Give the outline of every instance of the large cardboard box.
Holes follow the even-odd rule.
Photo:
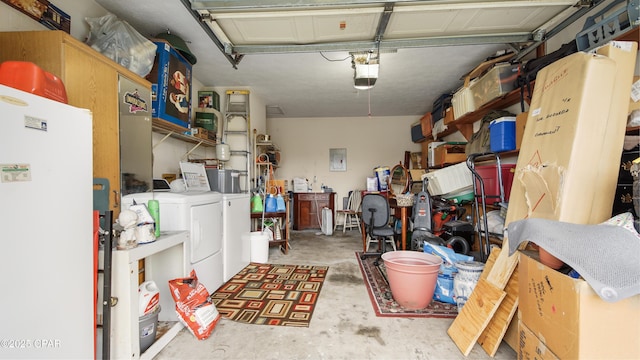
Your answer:
[[[640,294],[614,303],[603,301],[584,280],[571,278],[544,265],[523,253],[519,253],[519,314],[521,322],[560,359],[640,359]]]
[[[557,220],[581,224],[601,222],[610,217],[618,171],[606,163],[619,159],[624,139],[624,130],[619,135],[617,130],[626,126],[626,115],[616,108],[628,108],[628,97],[621,94],[629,91],[637,51],[611,48],[610,57],[579,52],[566,57],[542,69],[537,77],[519,154],[506,222],[532,217]]]
[[[616,156],[622,153],[628,115],[628,107],[635,68],[638,46],[637,42],[627,42],[613,41],[596,49],[596,53],[609,57],[616,62],[618,71],[616,73],[614,92],[612,94],[612,101],[609,111],[610,124],[602,135],[603,148],[614,148]],[[620,155],[613,158],[600,157],[597,164],[599,173],[602,174],[602,191],[594,200],[593,208],[611,209],[614,203],[620,164]],[[589,223],[597,223],[602,221],[599,212],[593,212]]]
[[[192,103],[191,98],[191,84],[192,78],[191,69],[191,64],[177,51],[166,42],[162,41],[154,41],[157,47],[156,58],[152,70],[147,78],[152,84],[152,117],[159,118],[168,121],[188,129],[190,125]]]
[[[527,116],[528,118],[528,112],[524,112],[519,114],[516,116],[516,149],[520,149],[522,142],[522,141],[524,134],[524,130],[526,126]]]
[[[558,360],[559,358],[529,329],[526,326],[522,321],[518,321],[518,339],[519,337],[517,353],[518,360],[529,360],[533,359],[548,360]]]

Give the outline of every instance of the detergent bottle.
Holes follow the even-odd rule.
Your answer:
[[[254,194],[251,198],[251,212],[255,213],[259,213],[263,211],[263,205],[262,200],[259,194],[258,193],[254,193]]]
[[[276,197],[276,211],[278,212],[282,212],[286,211],[286,206],[285,201],[283,197],[279,192]]]
[[[159,303],[159,290],[157,286],[154,281],[146,281],[141,284],[138,289],[139,303],[139,316],[143,316],[155,311],[155,310]]]
[[[268,194],[267,198],[265,200],[265,211],[268,212],[276,212],[277,210],[277,201],[273,194]]]

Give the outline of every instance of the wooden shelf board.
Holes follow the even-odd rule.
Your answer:
[[[211,147],[214,147],[218,144],[213,140],[200,138],[185,134],[183,133],[188,130],[188,129],[159,118],[153,118],[152,123],[153,131],[156,132],[166,134],[171,134],[172,137],[177,138],[184,141],[192,143],[199,144]]]

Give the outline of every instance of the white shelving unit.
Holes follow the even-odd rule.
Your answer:
[[[265,140],[266,135],[261,134],[257,134],[257,129],[253,129],[253,154],[255,154],[255,158],[252,179],[256,188],[259,184],[264,187],[267,180],[274,180],[270,175],[276,171],[277,163],[272,163],[269,157],[270,154],[278,152],[277,147],[269,140]],[[263,181],[264,181],[261,185],[259,180],[260,176],[264,176]],[[266,155],[266,159],[262,158]]]
[[[170,232],[162,232],[160,237],[154,242],[147,244],[142,244],[128,250],[114,250],[112,254],[112,298],[118,300],[111,310],[111,357],[117,359],[151,359],[161,351],[178,333],[184,326],[176,320],[174,307],[163,306],[159,314],[159,321],[172,321],[173,325],[144,352],[140,354],[138,302],[138,261],[145,258],[145,271],[146,279],[155,281],[159,289],[161,303],[173,302],[168,285],[169,280],[186,276],[184,263],[186,247],[189,237],[189,231],[174,231]],[[99,256],[99,268],[104,269],[104,253],[101,249]],[[98,298],[100,305],[103,299]]]
[[[251,142],[250,131],[251,127],[250,116],[250,102],[249,97],[251,93],[247,90],[226,90],[226,111],[224,115],[222,130],[222,137],[221,141],[229,146],[230,150],[230,160],[225,164],[225,168],[239,171],[241,191],[246,193],[250,191],[250,170],[252,167]]]

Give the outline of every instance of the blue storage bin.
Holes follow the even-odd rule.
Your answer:
[[[516,117],[502,117],[491,121],[489,126],[490,134],[490,148],[492,152],[501,152],[515,150],[516,146],[515,134],[516,130]]]

